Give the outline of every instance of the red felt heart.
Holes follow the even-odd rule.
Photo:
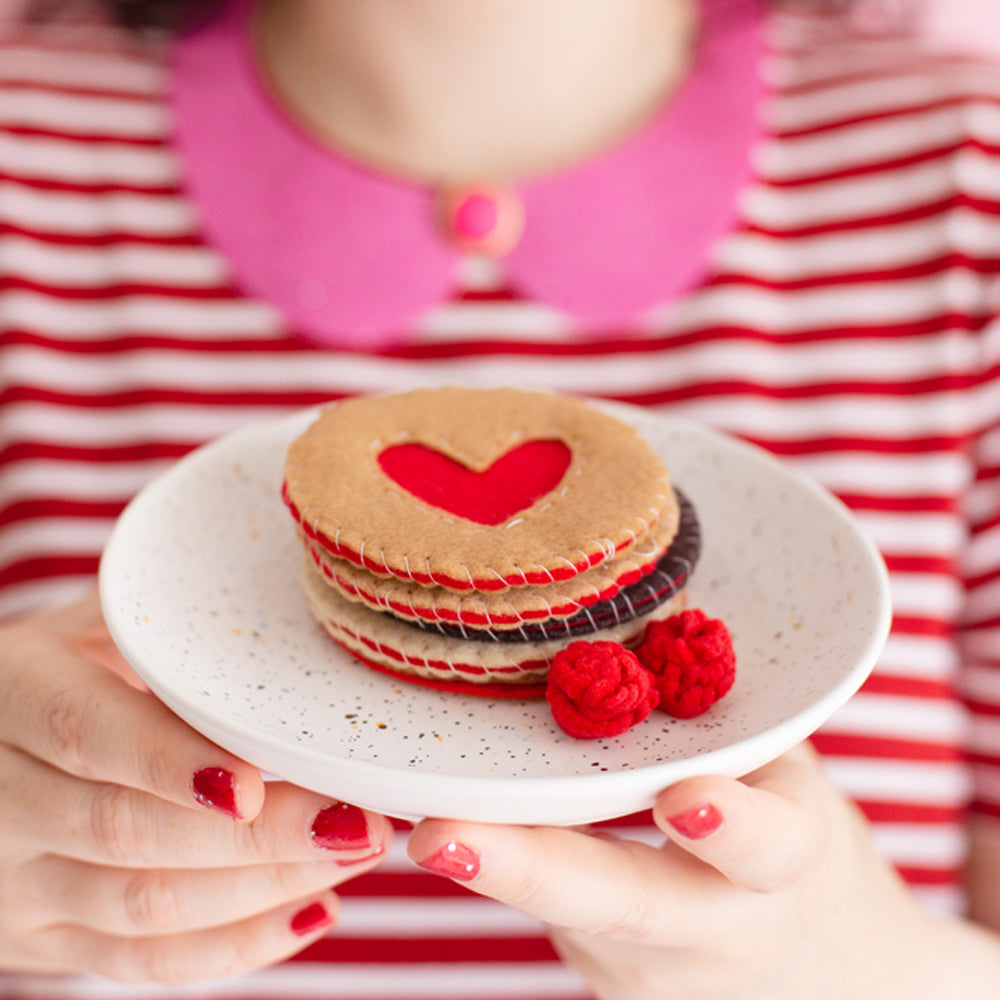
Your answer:
[[[558,485],[567,470],[572,456],[569,447],[561,440],[534,440],[515,447],[500,457],[484,470],[476,471],[429,447],[416,443],[391,445],[378,455],[379,466],[399,486],[428,504],[480,524],[497,525],[529,506]]]

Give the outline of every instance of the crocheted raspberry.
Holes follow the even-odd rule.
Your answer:
[[[546,696],[556,723],[568,734],[577,738],[599,738],[619,735],[647,717],[659,701],[649,674],[640,664],[634,653],[616,642],[579,640],[571,643],[554,657],[548,675]]]
[[[639,660],[653,676],[653,683],[660,696],[660,708],[675,717],[685,719],[702,714],[729,691],[735,679],[735,656],[729,631],[721,620],[710,618],[700,609],[689,609],[666,619],[650,623],[645,630],[643,641],[636,652]]]

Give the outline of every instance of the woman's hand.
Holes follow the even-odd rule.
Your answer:
[[[392,836],[388,820],[283,783],[264,784],[258,771],[193,732],[134,681],[104,631],[96,596],[81,604],[0,628],[0,970],[40,972],[89,971],[120,980],[180,982],[243,971],[273,963],[301,949],[335,921],[338,901],[330,889],[377,863]]]
[[[410,837],[409,853],[416,862],[549,923],[556,948],[585,977],[600,1000],[844,1000],[863,996],[883,1000],[954,997],[972,1000],[996,996],[1000,983],[1000,945],[992,935],[960,922],[933,917],[918,907],[894,873],[875,853],[864,819],[824,780],[813,749],[804,745],[741,781],[717,777],[692,778],[666,790],[657,799],[653,819],[669,839],[660,847],[567,829],[502,827],[441,820],[423,821]]]

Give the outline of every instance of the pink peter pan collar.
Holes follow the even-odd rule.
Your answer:
[[[204,235],[224,254],[242,291],[273,304],[305,339],[327,346],[375,351],[400,344],[417,319],[456,291],[458,265],[468,253],[461,240],[442,229],[436,190],[368,167],[318,143],[286,116],[267,92],[255,64],[248,24],[251,0],[234,0],[216,20],[178,39],[173,52],[173,112],[185,187],[195,204]],[[506,283],[520,295],[569,314],[585,332],[629,323],[692,285],[705,272],[707,248],[734,223],[737,193],[749,177],[749,152],[758,134],[760,0],[702,0],[702,25],[695,61],[686,80],[654,120],[609,151],[510,187],[524,218],[518,239],[499,262]],[[459,226],[469,235],[479,223],[489,230],[491,206],[475,198],[459,207]]]

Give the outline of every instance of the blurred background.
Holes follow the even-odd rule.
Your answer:
[[[875,24],[884,16],[894,16],[901,10],[918,9],[919,17],[922,29],[928,36],[947,46],[995,54],[1000,58],[1000,0],[857,0],[859,18],[870,19]],[[0,0],[0,21],[9,18],[21,8],[27,0]]]
[[[1000,0],[927,0],[927,9],[924,15],[924,28],[931,36],[962,47],[987,51],[1000,56]]]

